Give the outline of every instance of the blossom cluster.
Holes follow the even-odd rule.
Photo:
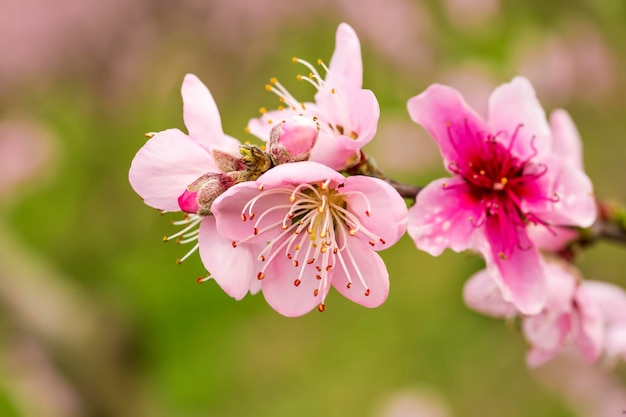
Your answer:
[[[278,96],[281,106],[249,121],[247,130],[263,142],[262,146],[244,144],[223,132],[218,109],[208,89],[196,76],[188,74],[182,83],[183,117],[188,133],[173,129],[148,134],[149,139],[134,158],[129,173],[130,183],[147,205],[163,211],[184,213],[180,231],[164,239],[194,245],[180,263],[197,250],[210,276],[228,295],[239,300],[249,293],[261,292],[270,306],[285,316],[300,316],[316,308],[322,312],[331,287],[352,301],[367,307],[377,307],[386,300],[389,290],[389,273],[378,251],[391,247],[407,232],[419,249],[436,256],[448,248],[456,252],[471,251],[483,256],[487,267],[467,281],[464,293],[468,307],[499,318],[519,318],[530,347],[527,362],[534,367],[550,359],[571,339],[587,359],[594,360],[602,354],[626,358],[626,292],[611,284],[583,280],[575,268],[558,254],[579,235],[575,228],[589,228],[598,217],[591,181],[583,171],[581,141],[568,113],[556,109],[548,120],[528,80],[519,76],[493,91],[486,120],[469,107],[456,89],[436,84],[408,100],[408,115],[431,135],[439,147],[449,177],[433,181],[414,195],[401,195],[361,149],[375,137],[380,111],[374,92],[363,88],[363,72],[359,39],[353,29],[343,22],[337,29],[335,50],[327,66],[321,59],[314,65],[297,57],[292,59],[305,67],[310,75],[297,77],[315,88],[313,101],[299,101],[274,77],[265,89]],[[403,197],[416,200],[408,210]]]

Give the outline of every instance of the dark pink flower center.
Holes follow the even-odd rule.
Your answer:
[[[525,159],[521,159],[512,153],[513,146],[523,125],[519,124],[514,131],[507,147],[498,141],[498,137],[508,135],[508,132],[499,132],[493,135],[482,132],[472,132],[466,121],[464,137],[455,138],[448,127],[448,132],[450,140],[458,155],[457,160],[449,163],[448,169],[465,180],[469,195],[483,207],[480,218],[472,220],[477,228],[486,224],[491,232],[496,231],[497,239],[501,249],[500,256],[505,259],[517,248],[526,249],[530,248],[530,241],[521,242],[518,229],[526,227],[529,222],[549,227],[547,223],[524,208],[524,202],[534,202],[542,200],[554,201],[554,197],[547,197],[538,180],[548,172],[548,167],[544,164],[532,162],[537,155],[537,151],[533,144],[535,137],[530,137],[532,153]]]

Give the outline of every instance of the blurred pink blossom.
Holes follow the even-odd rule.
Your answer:
[[[55,143],[50,132],[36,121],[23,117],[14,117],[0,121],[0,197],[10,196],[14,190],[18,188],[22,189],[27,188],[29,184],[40,184],[46,181],[47,175],[43,174],[50,169],[56,153]]]
[[[500,7],[500,0],[444,0],[443,3],[445,9],[451,22],[456,26],[463,29],[474,29],[487,24],[498,15]]]

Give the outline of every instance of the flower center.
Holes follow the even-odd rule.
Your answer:
[[[464,163],[451,161],[448,166],[451,172],[463,178],[469,189],[469,194],[482,205],[484,209],[479,219],[470,219],[478,228],[488,222],[495,222],[500,231],[504,251],[499,256],[504,259],[510,255],[516,247],[527,250],[530,246],[529,242],[521,243],[515,229],[525,227],[529,222],[549,227],[548,223],[542,220],[532,213],[524,209],[523,202],[541,200],[558,201],[558,196],[546,197],[537,180],[548,172],[548,167],[544,164],[532,162],[533,158],[538,154],[533,144],[535,137],[531,137],[531,155],[522,160],[512,154],[512,148],[523,125],[518,125],[514,131],[507,148],[496,139],[507,132],[499,132],[495,135],[471,132],[466,122],[466,134],[463,138],[463,147],[458,145],[448,125],[448,135],[459,157]]]
[[[362,239],[366,237],[370,246],[374,247],[379,244],[385,244],[384,240],[368,229],[351,209],[349,202],[350,198],[362,198],[367,208],[363,214],[367,216],[371,216],[371,207],[366,195],[358,191],[341,192],[341,183],[336,189],[329,187],[330,180],[315,184],[303,184],[296,186],[288,186],[266,190],[260,185],[261,194],[246,203],[240,215],[243,222],[254,221],[251,236],[233,243],[233,247],[246,242],[258,235],[267,234],[269,240],[257,257],[264,265],[256,277],[260,280],[264,279],[268,266],[274,262],[287,262],[300,269],[293,285],[298,288],[304,279],[315,279],[319,282],[313,292],[314,297],[322,296],[318,309],[323,312],[325,296],[331,284],[332,272],[335,268],[341,268],[348,279],[347,288],[352,288],[354,282],[359,284],[367,297],[371,292],[350,248],[351,239]],[[267,207],[260,213],[254,209],[259,206]],[[272,199],[273,204],[264,204]]]
[[[319,103],[310,112],[318,119],[314,119],[320,124],[320,131],[333,136],[345,135],[354,140],[358,139],[359,135],[349,117],[349,106],[345,92],[337,90],[327,85],[324,79],[312,64],[294,56],[291,61],[304,65],[309,70],[309,74],[305,76],[300,74],[296,76],[298,80],[307,82],[313,86],[317,91],[326,94],[330,94],[330,97],[324,97],[324,104],[320,106]],[[279,101],[295,111],[301,110],[308,111],[305,103],[297,100],[288,91],[276,78],[271,78],[270,83],[265,86],[266,90],[275,94],[279,97]],[[317,63],[327,74],[329,70],[322,60],[318,58]],[[261,115],[266,112],[266,108],[260,108]],[[278,110],[284,110],[285,108],[282,104]],[[274,120],[268,120],[268,123],[273,124]]]

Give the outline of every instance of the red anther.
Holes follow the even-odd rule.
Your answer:
[[[293,263],[296,268],[297,266],[298,268],[299,264],[298,260],[294,260]]]
[[[347,282],[349,283],[345,286],[349,289],[352,287],[352,283],[351,282]]]
[[[368,211],[365,212],[365,213],[367,217],[370,217],[371,213]]]
[[[301,283],[301,280],[300,279],[296,279],[294,282],[294,286],[298,287]]]
[[[366,289],[364,294],[365,296],[369,296],[370,294],[370,289]]]
[[[237,247],[237,242],[233,241],[232,243],[232,247],[235,248]]]
[[[259,272],[257,276],[257,279],[260,280],[264,279],[265,276],[263,272]]]
[[[196,281],[199,285],[200,284],[206,281],[208,277],[203,277],[201,276],[196,279]]]
[[[319,290],[318,289],[314,289],[313,293],[315,297],[317,297],[319,293]]]
[[[254,230],[254,235],[258,235],[258,228],[255,227]]]
[[[317,280],[321,280],[322,279],[321,275],[317,274],[316,273],[316,278]]]
[[[324,312],[325,311],[325,307],[324,304],[320,304],[318,307],[318,311],[320,312]]]
[[[309,263],[309,265],[313,263],[314,263],[315,259],[311,258],[313,259],[309,259],[307,262],[308,265]]]
[[[253,220],[255,216],[255,213],[250,213],[250,220]]]
[[[332,265],[327,265],[325,269],[327,270],[325,271],[330,271],[332,269]]]
[[[370,246],[373,246],[371,247],[375,246],[375,242],[371,241],[369,241]]]
[[[289,253],[288,252],[286,256],[290,261],[292,259],[292,255]]]
[[[260,255],[258,259],[262,262],[264,262],[266,258],[262,255]]]
[[[384,244],[382,245],[386,244],[385,240],[381,238],[379,240],[381,244]]]
[[[242,221],[244,221],[244,223],[247,219],[245,213],[242,213],[241,216]]]
[[[321,267],[320,266],[316,266],[317,271],[320,272],[321,272]]]

